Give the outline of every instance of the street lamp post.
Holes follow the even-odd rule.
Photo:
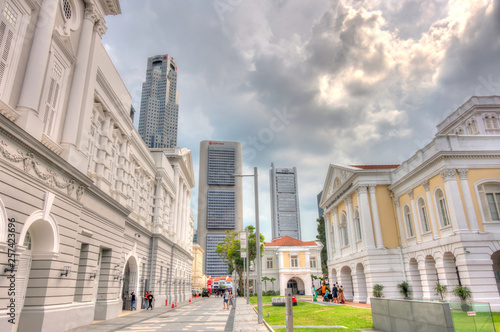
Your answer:
[[[255,204],[255,212],[256,234],[256,272],[257,274],[256,287],[258,302],[258,323],[261,324],[263,323],[262,290],[261,269],[260,237],[259,214],[258,188],[258,168],[254,167],[254,175],[233,174],[232,176],[237,177],[254,177]]]
[[[247,253],[246,262],[245,260],[246,266],[246,296],[247,304],[249,304],[249,287],[248,283],[249,265],[249,250]],[[248,235],[248,226],[247,225],[246,230],[247,246],[249,242]]]

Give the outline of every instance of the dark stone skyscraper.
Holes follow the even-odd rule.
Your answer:
[[[167,55],[159,55],[148,58],[146,80],[143,84],[139,123],[139,133],[146,144],[150,148],[172,148],[177,146],[178,110],[179,111],[177,85],[177,67],[173,58]]]

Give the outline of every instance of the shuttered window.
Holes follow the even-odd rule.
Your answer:
[[[14,41],[16,34],[16,28],[18,24],[19,19],[19,12],[13,7],[11,3],[6,2],[2,10],[0,17],[0,90],[2,90],[7,83],[5,82],[10,62],[12,57]]]
[[[53,133],[54,129],[54,123],[57,113],[57,109],[59,98],[62,76],[63,68],[61,64],[54,58],[52,62],[51,70],[49,72],[50,77],[49,77],[47,90],[45,94],[45,102],[42,107],[42,111],[43,131],[46,135],[50,137]]]

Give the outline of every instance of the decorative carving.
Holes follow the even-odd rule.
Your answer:
[[[352,197],[349,196],[345,198],[346,205],[348,205],[348,206],[352,204]]]
[[[357,190],[357,191],[359,195],[364,194],[368,193],[367,192],[367,186],[365,185],[361,185],[363,186],[359,186]]]
[[[422,185],[424,188],[426,192],[430,191],[430,186],[429,181],[426,181],[422,183]]]
[[[393,201],[396,207],[397,208],[399,209],[400,208],[400,204],[399,197],[395,197],[394,196]]]
[[[375,194],[375,191],[376,185],[370,185],[368,186],[369,188],[369,193],[371,194]]]
[[[412,201],[413,199],[414,201],[414,194],[413,190],[408,191],[407,193]]]
[[[107,31],[107,27],[105,23],[105,21],[103,17],[100,17],[98,21],[95,23],[94,30],[100,35],[101,39],[102,37],[106,32]]]
[[[445,182],[449,181],[456,180],[456,170],[454,169],[446,169],[442,171],[441,174],[442,177]]]
[[[467,180],[467,175],[468,169],[464,168],[466,169],[457,169],[457,170],[459,174],[460,179],[463,180]]]

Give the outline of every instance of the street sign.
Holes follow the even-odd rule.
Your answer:
[[[246,232],[240,232],[240,244],[241,254],[241,258],[247,258],[247,241]]]

